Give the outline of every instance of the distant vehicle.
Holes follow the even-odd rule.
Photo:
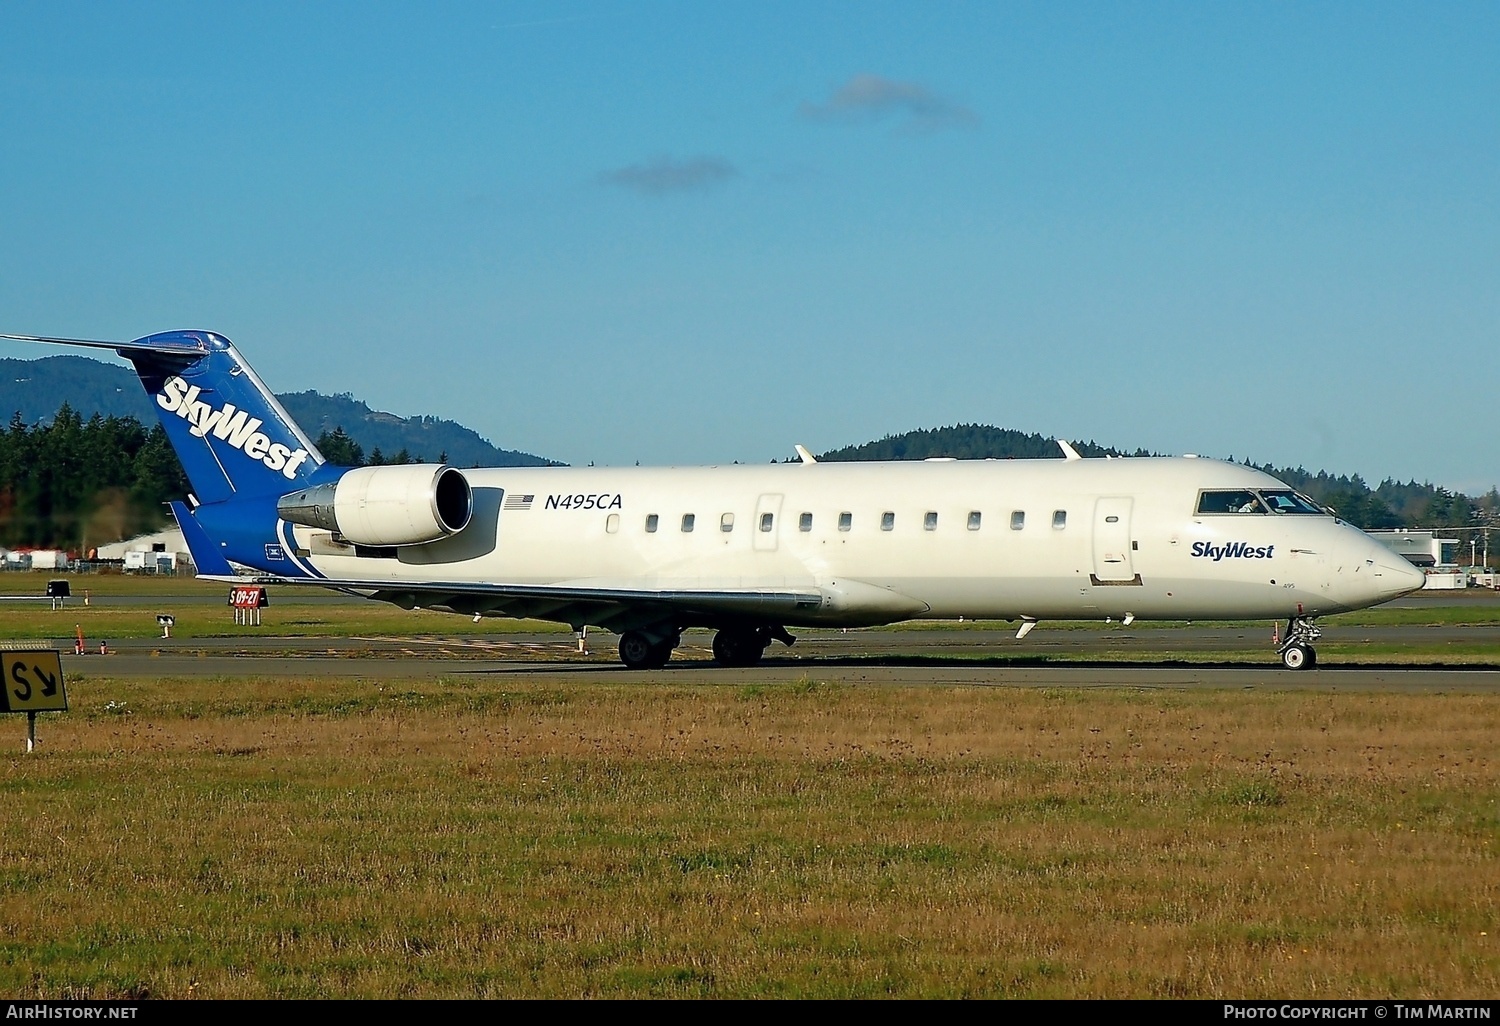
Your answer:
[[[1041,619],[1287,619],[1279,657],[1292,670],[1314,666],[1317,616],[1374,605],[1423,587],[1423,574],[1399,556],[1264,472],[1200,457],[1082,459],[1064,442],[1065,460],[816,463],[803,449],[801,464],[684,468],[504,468],[465,470],[429,464],[351,468],[330,465],[226,338],[207,331],[175,331],[126,342],[0,336],[115,350],[134,365],[185,468],[194,494],[172,506],[201,577],[243,583],[316,584],[394,603],[475,616],[529,617],[618,632],[620,659],[630,668],[662,667],[688,626],[714,629],[714,657],[723,665],[755,664],[773,639],[792,644],[791,627],[871,626],[918,618],[1019,619],[1021,637]]]

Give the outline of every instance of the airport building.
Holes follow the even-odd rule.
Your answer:
[[[183,533],[180,528],[174,527],[169,529],[111,544],[98,546],[97,558],[102,561],[122,561],[124,570],[168,574],[192,567]]]
[[[1418,567],[1427,570],[1442,566],[1454,566],[1459,545],[1459,538],[1439,538],[1434,530],[1374,530],[1366,533]]]
[[[1423,570],[1427,578],[1424,590],[1462,589],[1471,586],[1496,587],[1496,575],[1472,566],[1462,566],[1459,561],[1464,555],[1460,538],[1439,537],[1439,532],[1431,530],[1374,530],[1366,533]]]
[[[70,565],[69,555],[66,551],[51,549],[34,549],[12,550],[0,549],[3,559],[4,568],[10,570],[27,570],[36,569],[59,570],[67,569]]]

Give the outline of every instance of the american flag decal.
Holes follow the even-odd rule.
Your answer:
[[[534,494],[519,494],[507,493],[503,499],[503,510],[529,510],[533,504]]]

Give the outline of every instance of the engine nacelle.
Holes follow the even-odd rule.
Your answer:
[[[356,468],[348,471],[337,480],[284,495],[277,502],[278,515],[288,522],[328,530],[357,545],[390,546],[428,543],[458,533],[469,523],[473,508],[471,487],[462,473],[445,465],[416,464]]]

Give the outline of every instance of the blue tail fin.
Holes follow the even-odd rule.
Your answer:
[[[317,449],[226,338],[206,331],[177,331],[151,335],[128,343],[2,334],[0,338],[114,350],[133,364],[191,484],[196,509],[178,501],[170,504],[201,576],[234,577],[235,563],[253,568],[275,563],[278,575],[312,577],[318,574],[296,558],[295,538],[277,513],[277,498],[342,474],[343,468],[328,467]]]
[[[230,499],[284,494],[307,484],[324,461],[321,454],[225,337],[202,331],[179,331],[158,334],[111,346],[134,365],[190,481],[197,501],[208,504]]]
[[[203,577],[234,577],[234,570],[219,547],[215,546],[202,526],[188,509],[185,503],[175,501],[170,503],[172,513],[183,533],[198,576]]]

